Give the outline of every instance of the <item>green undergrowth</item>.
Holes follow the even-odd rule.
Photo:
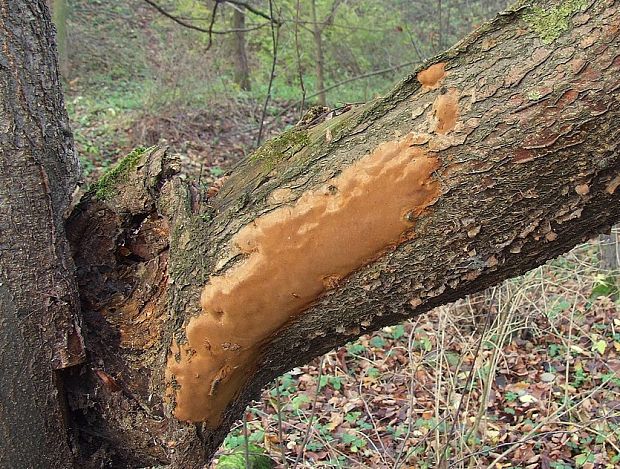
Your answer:
[[[270,457],[265,454],[265,450],[259,446],[252,444],[248,445],[248,458],[246,461],[246,453],[244,444],[241,444],[231,453],[220,457],[215,469],[270,469],[274,467],[273,462]]]
[[[67,111],[70,118],[76,149],[81,163],[84,176],[87,180],[97,176],[101,170],[110,166],[118,157],[122,150],[130,146],[128,135],[126,130],[134,119],[137,111],[143,108],[144,102],[144,88],[138,83],[120,82],[113,86],[102,78],[96,87],[85,89],[66,89],[66,101]]]

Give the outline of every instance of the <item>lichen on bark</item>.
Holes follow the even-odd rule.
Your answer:
[[[528,9],[523,17],[524,21],[531,27],[545,44],[549,44],[556,40],[565,32],[569,30],[571,18],[576,12],[581,10],[588,3],[584,0],[566,0],[561,4],[553,8],[545,8],[534,6]]]

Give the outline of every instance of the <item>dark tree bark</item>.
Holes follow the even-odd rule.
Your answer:
[[[57,370],[81,362],[84,354],[80,333],[74,318],[79,306],[73,263],[64,230],[64,217],[77,181],[78,169],[60,87],[51,20],[43,0],[26,2],[2,0],[0,6],[0,155],[0,467],[15,468],[71,467],[72,456],[66,422],[62,383]]]
[[[176,162],[157,149],[134,153],[100,181],[74,211],[66,226],[77,269],[89,364],[72,370],[65,382],[82,452],[79,467],[138,467],[162,463],[181,468],[204,466],[251,398],[279,374],[362,334],[392,324],[529,270],[605,230],[620,218],[620,10],[617,0],[529,2],[503,14],[442,55],[423,65],[384,97],[319,123],[303,123],[264,145],[235,169],[216,196],[210,197],[175,176]]]

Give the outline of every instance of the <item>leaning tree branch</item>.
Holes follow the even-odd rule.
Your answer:
[[[617,1],[591,0],[568,7],[560,0],[535,0],[501,15],[447,52],[420,66],[385,96],[314,126],[293,128],[263,145],[235,168],[218,193],[199,205],[196,191],[171,173],[176,165],[162,151],[150,150],[122,164],[85,199],[69,221],[68,231],[76,261],[85,320],[85,337],[93,365],[82,369],[69,384],[76,428],[92,454],[106,453],[120,468],[167,464],[173,467],[201,467],[215,452],[232,424],[266,384],[287,370],[363,334],[422,313],[525,272],[565,252],[620,220],[620,8]],[[549,8],[566,17],[562,29],[544,30]]]

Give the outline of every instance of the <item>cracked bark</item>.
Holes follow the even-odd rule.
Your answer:
[[[64,217],[77,181],[78,167],[59,82],[52,26],[44,1],[16,2],[0,1],[0,140],[0,467],[30,468],[51,467],[72,467],[72,455],[65,418],[65,402],[59,369],[79,363],[84,357],[83,344],[75,317],[80,308],[73,263],[64,229]]]

